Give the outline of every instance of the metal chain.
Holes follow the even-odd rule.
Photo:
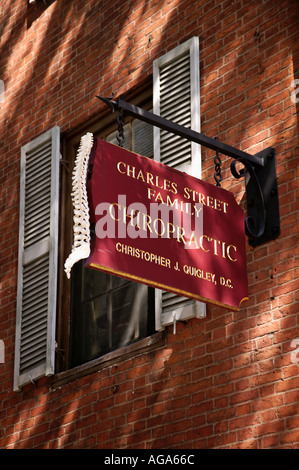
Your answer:
[[[222,177],[221,168],[222,162],[219,156],[219,153],[217,149],[216,154],[215,158],[214,156],[215,169],[214,178],[216,182],[216,186],[221,186]],[[216,139],[218,140],[217,137]]]
[[[123,114],[123,112],[122,109],[117,117],[118,129],[116,136],[118,143],[118,144],[122,148],[125,141],[124,130],[125,120]]]

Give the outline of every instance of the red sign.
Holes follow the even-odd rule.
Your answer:
[[[91,252],[85,266],[97,269],[197,300],[227,307],[238,311],[241,302],[248,297],[244,221],[244,214],[231,193],[150,159],[136,154],[96,138],[90,157],[92,168],[92,175],[87,184],[91,223],[95,225],[95,236],[91,243]]]

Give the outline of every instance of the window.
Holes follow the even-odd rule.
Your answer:
[[[154,317],[154,307],[153,290],[144,285],[132,282],[94,270],[82,268],[83,263],[79,262],[74,266],[72,276],[71,308],[70,355],[69,366],[73,367],[96,358],[118,348],[150,335],[155,332]]]
[[[103,116],[83,129],[68,137],[65,141],[63,151],[66,161],[62,160],[61,183],[61,218],[60,249],[61,253],[60,266],[60,292],[58,305],[59,315],[57,335],[59,350],[57,357],[57,370],[65,370],[85,363],[121,347],[130,344],[155,333],[155,306],[154,289],[114,276],[95,270],[83,268],[84,261],[76,263],[72,268],[71,282],[66,278],[63,268],[63,264],[70,252],[72,241],[72,230],[71,181],[73,167],[81,137],[87,132],[91,132],[96,136],[117,145],[117,123],[115,114],[105,112]],[[153,157],[153,127],[126,115],[124,129],[125,141],[123,147],[151,158]],[[152,108],[152,94],[151,87],[145,86],[136,97],[136,104],[148,109]]]
[[[106,109],[99,118],[70,134],[61,143],[59,129],[55,127],[22,148],[20,191],[20,223],[18,285],[14,391],[36,378],[75,367],[96,359],[112,351],[134,343],[142,343],[141,339],[163,329],[179,320],[205,316],[205,305],[201,303],[116,277],[83,268],[83,262],[78,262],[73,268],[72,281],[67,280],[64,270],[64,263],[70,252],[73,239],[72,226],[71,175],[81,136],[88,132],[116,144],[116,116]],[[127,101],[154,112],[185,126],[200,131],[198,38],[193,38],[153,62],[153,92],[152,86],[143,86],[133,97],[126,96]],[[200,177],[201,169],[200,147],[136,119],[126,118],[124,147],[142,155],[155,158],[163,163]]]
[[[95,270],[83,268],[84,262],[76,263],[72,270],[70,298],[70,318],[68,367],[73,367],[89,361],[116,349],[151,335],[155,332],[154,299],[154,290],[144,285],[133,282]],[[124,128],[125,143],[124,148],[152,158],[153,154],[153,133],[152,126],[138,121],[127,118]],[[105,129],[94,130],[94,134],[112,143],[117,144],[116,132],[117,128],[115,116],[112,116],[113,122],[112,127],[108,125]],[[78,138],[82,137],[80,132]]]

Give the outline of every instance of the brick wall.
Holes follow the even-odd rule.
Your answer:
[[[292,81],[298,78],[298,20],[295,1],[265,0],[261,1],[169,0],[99,2],[76,0],[69,2],[48,1],[48,5],[27,5],[26,0],[9,0],[0,6],[0,78],[4,85],[0,99],[1,258],[0,271],[0,337],[5,347],[4,362],[0,363],[0,448],[245,448],[297,448],[299,443],[298,405],[299,319],[298,291],[298,174],[297,163],[298,135],[297,98]],[[94,95],[110,96],[113,90],[117,95],[132,90],[151,75],[153,60],[194,35],[200,36],[200,53],[202,132],[252,154],[272,145],[276,151],[281,223],[281,235],[277,240],[253,249],[248,246],[249,301],[237,312],[208,306],[206,318],[178,324],[175,336],[169,326],[165,333],[165,344],[149,352],[141,353],[80,378],[55,386],[50,379],[42,379],[17,393],[12,391],[16,302],[20,147],[54,125],[61,126],[62,132],[67,133],[96,115],[102,109]],[[244,186],[229,175],[229,159],[223,158],[224,188],[233,191],[238,201],[243,204]],[[202,149],[203,179],[213,184],[214,163],[212,150]]]

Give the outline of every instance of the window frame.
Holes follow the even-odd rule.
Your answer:
[[[164,310],[162,306],[161,293],[156,288],[156,329],[157,333],[108,353],[73,369],[69,370],[69,342],[70,326],[71,284],[64,273],[64,264],[71,250],[73,239],[72,200],[71,196],[72,188],[72,179],[69,175],[72,171],[81,137],[89,131],[100,137],[104,138],[113,130],[117,131],[116,117],[106,107],[102,106],[99,115],[94,115],[92,119],[79,128],[65,132],[61,142],[57,142],[53,147],[54,156],[62,143],[62,157],[57,157],[59,168],[56,175],[52,178],[51,183],[59,188],[59,217],[54,217],[57,228],[55,238],[58,232],[58,260],[49,276],[49,282],[55,285],[55,296],[49,295],[48,308],[55,309],[55,319],[48,317],[48,334],[52,334],[51,346],[46,353],[51,352],[51,357],[55,357],[55,367],[47,365],[44,373],[38,376],[54,374],[54,382],[87,373],[94,368],[98,369],[101,364],[107,365],[111,361],[120,361],[139,352],[153,348],[160,347],[163,342],[164,335],[163,331],[166,326],[174,324],[174,334],[176,321],[195,317],[201,318],[206,316],[206,309],[204,304],[188,300],[188,305],[179,305],[177,309],[173,303]],[[194,37],[184,43],[158,59],[154,63],[154,94],[152,77],[148,78],[139,88],[126,95],[126,100],[145,109],[152,109],[152,102],[155,98],[156,68],[158,62],[163,63],[169,57],[173,58],[183,50],[190,49],[191,70],[190,79],[191,90],[196,82],[198,93],[192,94],[191,112],[194,116],[194,103],[197,122],[196,126],[200,124],[199,93],[199,70],[194,73],[192,62],[199,66],[199,55],[198,38]],[[15,382],[14,391],[18,389],[28,382],[20,382],[18,374],[18,364],[20,352],[18,326],[20,319],[18,313],[17,320],[15,358]],[[198,173],[194,174],[194,169],[201,169],[200,149],[195,160],[192,150],[190,157],[191,171],[194,176],[201,177]],[[184,304],[186,299],[178,297],[178,304]],[[154,160],[157,140],[154,132]],[[56,296],[56,285],[58,290],[57,303],[53,300]],[[22,257],[22,246],[19,250],[19,257]],[[37,139],[26,145],[34,145]],[[56,323],[56,338],[53,333]],[[159,114],[156,109],[154,105],[154,113]],[[189,172],[188,168],[182,170]],[[44,136],[38,136],[38,140]],[[176,76],[179,76],[176,69]],[[20,202],[22,206],[22,196]],[[105,136],[100,134],[104,132]]]
[[[104,138],[113,132],[117,133],[117,126],[116,115],[106,108],[102,111],[89,122],[83,126],[65,135],[62,142],[62,147],[63,157],[61,161],[60,190],[60,209],[59,232],[59,258],[58,281],[57,324],[56,370],[58,374],[69,370],[70,334],[71,282],[66,277],[64,270],[64,263],[70,253],[72,244],[72,227],[73,223],[72,218],[69,214],[72,214],[72,203],[70,195],[72,190],[70,174],[71,174],[81,136],[88,132],[95,134],[100,138]],[[134,90],[134,96],[128,96],[132,103],[146,109],[151,109],[152,105],[152,82],[146,81],[139,90]],[[103,362],[101,359],[114,352],[114,357],[122,353],[123,349],[137,344],[133,343],[99,357],[74,368],[75,369],[88,368],[94,361]],[[128,115],[126,122],[133,121]],[[136,341],[139,342],[144,340],[142,338]]]
[[[138,106],[147,109],[153,108],[153,112],[158,115],[160,114],[160,69],[171,66],[177,61],[181,64],[181,58],[185,57],[189,54],[189,72],[190,99],[189,103],[190,123],[191,128],[200,132],[200,86],[199,63],[199,37],[193,37],[161,56],[153,62],[153,82],[143,90],[143,98],[138,94],[137,89],[134,93],[137,98],[127,95],[126,100]],[[156,331],[163,331],[165,327],[173,324],[173,332],[176,333],[176,322],[193,318],[202,318],[206,317],[206,304],[178,296],[170,295],[170,303],[168,299],[170,294],[155,288],[155,315]],[[201,147],[191,141],[190,152],[190,162],[177,168],[199,178],[201,177]],[[158,161],[162,160],[160,152],[160,129],[154,126],[153,133],[154,154],[153,158]],[[105,117],[107,124],[115,122],[110,110],[106,111]],[[145,103],[150,101],[152,100],[152,105],[146,108]],[[96,133],[89,124],[87,131]],[[175,89],[180,80],[175,78]],[[170,88],[173,89],[172,80],[170,79]],[[179,77],[177,71],[175,76]],[[168,96],[166,87],[166,97]]]

